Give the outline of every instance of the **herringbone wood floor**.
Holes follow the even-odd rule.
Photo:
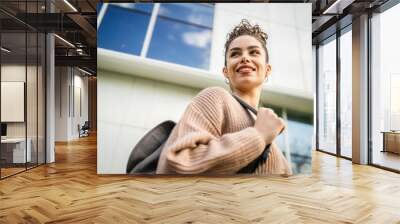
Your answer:
[[[313,174],[296,176],[288,178],[276,177],[231,177],[227,178],[215,177],[165,177],[161,178],[116,176],[100,176],[96,174],[96,141],[95,136],[66,144],[56,144],[56,163],[40,167],[4,180],[0,181],[0,223],[172,223],[374,223],[400,223],[400,175],[367,166],[352,165],[350,161],[336,158],[316,151],[313,156]]]

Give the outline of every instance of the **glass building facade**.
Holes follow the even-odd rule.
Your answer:
[[[209,64],[214,9],[212,4],[193,4],[187,3],[175,4],[168,4],[162,3],[158,5],[147,3],[118,3],[114,4],[101,5],[104,10],[104,15],[98,28],[98,47],[135,55],[192,67],[207,70],[209,69]]]

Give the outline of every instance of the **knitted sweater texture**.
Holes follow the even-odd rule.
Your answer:
[[[174,128],[171,134],[166,142],[160,157],[157,168],[157,174],[234,174],[258,157],[264,150],[266,143],[260,133],[254,127],[254,117],[245,109],[240,104],[229,92],[222,88],[218,87],[212,87],[202,90],[189,104],[180,120]],[[276,144],[272,142],[268,159],[257,167],[255,174],[280,174],[291,175],[292,173],[290,165]]]

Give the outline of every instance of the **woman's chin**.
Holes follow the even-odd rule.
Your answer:
[[[237,83],[236,88],[241,90],[242,91],[247,91],[252,90],[259,87],[262,83],[259,82],[259,81],[251,79],[242,79]]]

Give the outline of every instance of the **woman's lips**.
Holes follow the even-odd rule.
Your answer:
[[[240,65],[236,70],[236,72],[243,73],[249,73],[256,70],[255,69],[253,66],[247,65]]]
[[[253,69],[248,67],[243,67],[245,68],[240,68],[238,71],[238,72],[243,73],[248,73],[253,71]]]

